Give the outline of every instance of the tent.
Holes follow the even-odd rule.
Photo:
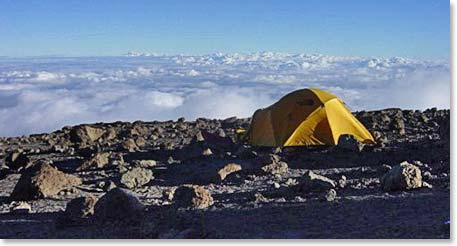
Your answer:
[[[341,135],[349,134],[354,136],[359,141],[365,143],[374,143],[374,139],[367,129],[355,118],[347,108],[342,100],[334,95],[319,89],[301,89],[288,94],[272,105],[264,109],[257,110],[253,115],[250,128],[247,133],[248,142],[255,146],[300,146],[323,145],[336,145]]]

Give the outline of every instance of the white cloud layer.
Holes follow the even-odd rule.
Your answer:
[[[430,107],[450,108],[450,75],[448,62],[428,61],[399,58],[369,58],[277,53],[267,52],[248,54],[216,54],[199,56],[146,54],[132,52],[123,57],[49,58],[0,58],[0,136],[11,136],[52,131],[67,125],[91,122],[97,122],[175,119],[182,116],[192,120],[198,117],[223,118],[234,116],[248,117],[258,108],[266,107],[288,92],[301,88],[314,87],[325,89],[339,96],[354,110],[368,110],[392,107],[423,109]]]

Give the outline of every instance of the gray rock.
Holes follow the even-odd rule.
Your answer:
[[[64,218],[72,222],[75,222],[83,220],[88,218],[94,214],[94,210],[97,199],[95,196],[89,194],[88,196],[76,198],[70,201],[67,205],[64,214]]]
[[[337,192],[333,189],[329,189],[331,190],[328,190],[324,197],[325,200],[330,202],[335,200],[337,196]]]
[[[217,173],[216,179],[219,181],[223,181],[227,176],[231,174],[242,170],[242,169],[241,165],[233,163],[229,163],[219,170]]]
[[[78,171],[82,171],[95,169],[99,169],[104,168],[109,162],[110,153],[97,153],[89,159],[83,162],[76,170]]]
[[[151,181],[154,177],[153,176],[153,172],[150,170],[144,168],[138,167],[136,167],[129,171],[128,171],[121,176],[120,183],[127,188],[131,189],[143,186],[144,185]]]
[[[421,170],[416,166],[405,161],[395,166],[384,175],[381,179],[381,183],[383,190],[387,191],[404,190],[408,190],[416,188],[420,188],[422,185],[422,181]]]
[[[300,180],[297,186],[295,186],[297,191],[301,193],[303,192],[307,193],[308,192],[325,192],[336,187],[336,182],[324,176],[318,175],[311,171],[307,171]]]
[[[360,143],[356,140],[354,136],[350,135],[341,135],[338,140],[337,149],[341,150],[345,150],[349,151],[358,152],[362,151],[364,147],[364,144]]]
[[[126,190],[119,188],[115,188],[108,192],[103,196],[99,199],[94,208],[94,217],[95,221],[101,223],[105,223],[115,221],[127,223],[137,223],[142,220],[144,212],[144,206],[134,194]]]

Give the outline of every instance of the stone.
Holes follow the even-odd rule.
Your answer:
[[[233,163],[230,163],[226,165],[217,172],[217,178],[219,181],[223,181],[227,176],[231,174],[242,170],[242,169],[241,165]]]
[[[337,192],[333,189],[329,189],[331,190],[328,190],[324,197],[326,201],[329,201],[330,202],[335,200],[337,196]]]
[[[109,163],[110,159],[109,160],[110,154],[108,153],[96,153],[95,155],[90,158],[90,159],[83,162],[76,170],[79,171],[91,170],[95,169],[99,169],[103,168]]]
[[[153,176],[153,172],[150,170],[144,168],[138,167],[136,167],[129,171],[128,171],[121,176],[120,183],[127,188],[131,189],[140,187],[146,184],[151,181],[154,177]]]
[[[140,167],[146,168],[153,167],[157,165],[157,162],[154,160],[138,160],[134,162],[136,163],[135,164]]]
[[[121,146],[121,150],[129,152],[135,152],[139,150],[139,147],[138,147],[133,139],[129,139],[122,142]]]
[[[296,187],[296,190],[301,193],[304,192],[326,192],[331,189],[334,189],[337,185],[335,181],[328,178],[324,176],[316,174],[315,173],[311,171],[307,171],[300,180]]]
[[[260,156],[260,157],[256,159],[256,163],[261,166],[260,167],[261,171],[265,174],[282,175],[286,174],[288,170],[288,166],[287,163],[280,161],[280,157],[278,155],[272,154],[267,154],[269,155]]]
[[[214,202],[213,198],[208,190],[203,187],[195,185],[183,185],[176,189],[173,197],[174,205],[178,207],[188,207],[198,209],[204,209],[210,207]]]
[[[31,168],[33,170],[27,170],[20,178],[10,196],[11,199],[16,200],[30,200],[40,198],[47,198],[56,196],[61,191],[70,189],[75,186],[83,183],[79,177],[65,173],[52,166],[49,162],[44,161],[37,164]]]
[[[337,147],[336,145],[337,149],[338,149],[356,152],[360,152],[363,150],[364,144],[360,143],[356,140],[354,136],[350,135],[341,135],[338,140]]]
[[[15,150],[7,155],[5,159],[5,163],[8,168],[14,170],[19,170],[28,166],[30,162],[30,160],[22,150]]]
[[[422,181],[421,170],[416,166],[405,161],[395,166],[384,175],[381,179],[381,184],[384,191],[408,190],[422,187]]]
[[[73,127],[70,132],[70,140],[74,143],[79,143],[83,145],[87,144],[91,144],[98,140],[105,132],[104,129],[101,128],[84,125],[80,125],[80,126]]]
[[[424,181],[423,180],[421,187],[431,189],[434,187],[432,185]]]
[[[89,194],[89,195],[83,197],[79,197],[72,200],[68,203],[64,212],[64,218],[71,221],[78,221],[86,219],[93,215],[94,213],[95,204],[97,203],[97,198],[94,196]]]
[[[338,181],[338,185],[340,188],[344,188],[347,184],[347,180],[346,176],[342,175],[340,179]]]
[[[135,144],[139,147],[144,147],[146,145],[146,141],[143,137],[139,137],[135,139]]]
[[[205,156],[209,156],[213,154],[212,150],[209,148],[207,148],[203,150],[202,155]]]
[[[21,201],[22,202],[13,202],[10,211],[10,213],[17,214],[27,214],[31,212],[31,206],[29,203]]]
[[[118,188],[114,188],[101,197],[95,205],[94,210],[94,220],[101,223],[105,223],[114,221],[128,223],[137,223],[142,220],[144,212],[144,206],[136,196],[135,194],[124,189]]]

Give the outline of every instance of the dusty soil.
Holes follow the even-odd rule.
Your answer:
[[[376,137],[377,145],[363,146],[362,150],[338,147],[256,148],[236,142],[235,128],[249,128],[249,119],[230,118],[223,120],[198,119],[194,121],[179,120],[163,122],[116,122],[66,127],[53,133],[0,139],[1,168],[0,173],[0,238],[435,238],[450,239],[450,226],[444,223],[450,219],[450,161],[449,110],[430,109],[425,111],[388,109],[379,111],[353,113]],[[125,188],[120,177],[133,168],[139,166],[152,171],[154,177],[146,183],[130,189],[146,207],[142,220],[135,223],[120,221],[106,223],[89,219],[76,223],[66,223],[63,211],[72,199],[90,194],[100,198],[109,190],[108,183]],[[30,213],[13,213],[12,208],[16,202],[9,197],[19,179],[28,170],[26,166],[41,160],[50,160],[58,170],[81,177],[83,184],[61,191],[55,196],[25,201],[32,206]],[[390,168],[406,160],[420,168],[423,180],[432,187],[384,192],[380,179]],[[168,195],[175,188],[185,184],[195,184],[207,189],[215,202],[208,208],[176,207]],[[328,200],[325,192],[297,192],[295,186],[308,170],[343,184],[335,186],[336,196]],[[259,160],[271,153],[289,166],[286,170],[275,174],[262,171]],[[109,164],[89,170],[78,170],[81,165],[97,153],[109,153]],[[237,163],[243,170],[229,174],[223,181],[214,179],[218,169],[229,163]],[[18,166],[11,163],[10,154],[17,151],[27,158]],[[98,129],[91,138],[77,131],[87,126]],[[141,165],[140,160],[154,160],[156,164]],[[126,140],[132,140],[133,144],[126,144]],[[121,155],[123,160],[116,161]]]

